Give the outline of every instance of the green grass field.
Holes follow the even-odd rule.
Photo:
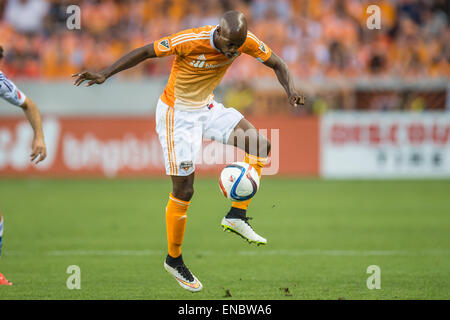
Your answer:
[[[0,180],[0,208],[5,218],[5,234],[0,269],[14,285],[0,287],[0,299],[450,299],[450,181],[335,181],[265,178],[248,212],[255,230],[269,240],[266,247],[251,246],[234,234],[221,232],[220,223],[230,204],[220,193],[215,179],[197,179],[195,194],[189,211],[183,251],[184,261],[204,285],[204,291],[194,294],[183,290],[163,268],[166,249],[164,210],[170,188],[168,178],[147,180]],[[81,269],[81,290],[69,290],[66,286],[68,265],[78,265]],[[381,269],[381,290],[369,290],[366,285],[368,265],[378,265]]]

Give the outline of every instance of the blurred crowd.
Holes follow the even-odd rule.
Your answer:
[[[110,64],[132,49],[152,42],[161,37],[191,27],[217,24],[222,13],[233,8],[246,14],[250,30],[282,57],[296,76],[303,78],[345,77],[349,78],[370,77],[434,78],[450,77],[450,55],[449,0],[443,0],[279,0],[116,0],[7,0],[0,2],[0,43],[5,49],[5,61],[1,68],[14,78],[61,79],[83,69],[98,70]],[[240,57],[226,75],[226,80],[249,79],[274,75],[271,70],[263,67],[251,57]],[[120,75],[126,77],[135,77],[168,75],[172,59],[165,58],[143,64]],[[381,29],[368,30],[366,22],[369,15],[365,10],[372,4],[377,4],[381,10]],[[81,10],[81,30],[68,30],[66,23],[69,15],[66,8],[71,5],[78,5]]]

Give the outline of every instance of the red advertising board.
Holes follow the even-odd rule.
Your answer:
[[[43,121],[44,131],[48,152],[48,158],[36,166],[29,161],[29,156],[33,133],[30,126],[24,118],[0,118],[0,176],[18,177],[23,176],[73,177],[106,176],[110,177],[121,176],[137,177],[163,175],[165,174],[162,150],[154,128],[155,123],[153,118],[125,117],[116,118],[92,117],[76,117],[58,118],[46,117]],[[267,135],[272,143],[272,160],[265,173],[270,174],[291,175],[291,174],[315,176],[319,174],[319,126],[317,117],[290,118],[285,116],[278,117],[261,117],[248,119],[263,133]],[[221,145],[205,142],[200,161],[197,167],[196,174],[216,174],[223,165],[232,161],[225,157],[218,157]],[[238,152],[234,161],[243,160],[243,152]],[[234,148],[228,147],[226,152]]]

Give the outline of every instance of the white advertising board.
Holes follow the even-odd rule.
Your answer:
[[[320,166],[321,176],[331,178],[450,178],[450,113],[440,112],[417,113],[345,112],[333,112],[322,116],[320,127]]]

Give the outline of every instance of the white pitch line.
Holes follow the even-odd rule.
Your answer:
[[[318,249],[314,250],[268,250],[260,252],[254,251],[242,251],[238,254],[247,255],[273,255],[302,256],[419,256],[424,255],[428,256],[441,255],[450,255],[450,250],[425,250],[413,251],[391,250],[323,250]]]
[[[164,255],[164,251],[160,250],[56,250],[52,251],[49,251],[44,254],[51,256],[78,256],[76,255],[85,256],[147,256],[160,255]]]
[[[347,256],[361,257],[368,256],[445,256],[450,255],[450,250],[437,250],[433,249],[429,250],[408,251],[404,250],[329,250],[313,249],[291,250],[269,250],[262,248],[258,250],[244,251],[240,251],[224,253],[219,251],[191,251],[189,255],[212,256],[218,255],[223,256],[241,255],[242,256],[336,256],[334,257]],[[34,256],[38,255],[57,256],[165,256],[167,253],[163,250],[53,250],[43,252],[42,254],[38,253],[23,251],[8,251],[7,255],[24,256]]]

